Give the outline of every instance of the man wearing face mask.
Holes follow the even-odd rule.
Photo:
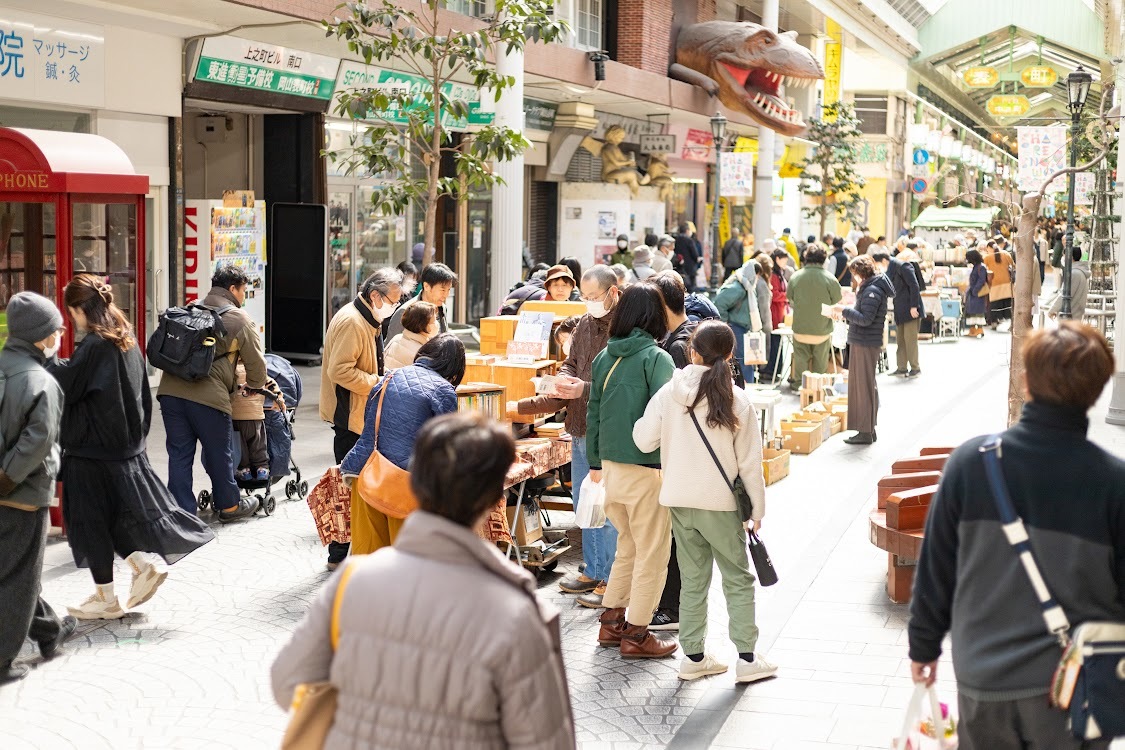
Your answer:
[[[570,351],[560,370],[558,397],[538,396],[508,403],[508,410],[522,415],[554,413],[566,407],[565,429],[572,435],[572,457],[571,470],[573,498],[576,505],[589,470],[586,449],[587,409],[591,383],[593,359],[608,345],[611,313],[620,295],[615,273],[607,265],[596,265],[583,274],[580,285],[587,312],[579,321],[570,340]],[[616,550],[617,531],[608,522],[600,529],[582,529],[585,572],[560,581],[560,588],[566,593],[583,594],[578,603],[599,608]]]
[[[231,395],[238,387],[236,368],[240,361],[245,367],[247,389],[265,388],[267,376],[263,348],[257,324],[242,308],[245,303],[249,278],[241,268],[227,263],[216,270],[212,279],[212,288],[202,302],[220,315],[226,335],[216,339],[214,361],[207,377],[194,381],[184,380],[166,371],[162,373],[157,395],[166,430],[169,461],[169,488],[180,507],[190,513],[197,512],[196,498],[192,493],[191,476],[197,441],[202,447],[202,463],[212,483],[212,495],[220,520],[227,521],[252,515],[260,505],[255,498],[242,499],[234,477],[235,459],[231,413]]]
[[[395,311],[402,294],[403,274],[395,268],[382,268],[373,273],[362,285],[356,299],[341,309],[332,319],[324,338],[320,398],[320,417],[334,427],[334,459],[340,463],[358,441],[363,430],[365,406],[369,395],[385,372],[384,345],[381,328],[383,324]],[[330,542],[327,569],[335,570],[348,554],[348,543]]]
[[[609,265],[613,265],[619,263],[627,267],[631,267],[632,263],[632,254],[629,250],[629,240],[627,235],[623,233],[617,236],[616,241],[616,251],[611,257],[609,261]]]

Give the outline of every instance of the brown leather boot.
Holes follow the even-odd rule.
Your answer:
[[[598,636],[599,645],[605,647],[615,647],[621,644],[622,633],[626,625],[625,616],[626,612],[625,608],[606,609],[599,618],[601,623]]]
[[[664,658],[672,655],[677,649],[677,644],[675,640],[665,640],[658,637],[649,631],[647,626],[625,623],[621,638],[621,656],[626,659],[653,658]]]

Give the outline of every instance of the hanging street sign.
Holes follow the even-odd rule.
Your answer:
[[[1058,81],[1058,75],[1054,69],[1049,66],[1040,65],[1024,68],[1021,72],[1021,81],[1026,86],[1036,88],[1047,88],[1052,86]]]
[[[922,178],[916,178],[911,181],[911,191],[915,194],[920,195],[925,193],[928,187],[928,183],[926,179]]]
[[[1026,115],[1030,110],[1031,106],[1028,97],[1021,95],[994,95],[987,100],[986,108],[989,114],[1002,117],[1016,117]]]
[[[229,36],[207,37],[203,42],[193,80],[315,99],[328,100],[332,98],[339,63],[339,59],[295,49],[276,46]]]
[[[962,75],[964,81],[967,86],[971,88],[991,88],[995,86],[999,83],[1000,77],[999,71],[995,68],[990,66],[975,66],[964,71]]]
[[[916,165],[923,165],[928,163],[930,157],[929,152],[924,149],[915,149],[913,153],[913,163]]]

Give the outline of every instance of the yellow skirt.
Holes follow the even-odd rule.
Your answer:
[[[368,505],[359,494],[357,486],[353,484],[351,496],[351,547],[350,554],[355,555],[369,554],[384,547],[392,546],[404,522],[404,519],[391,518]]]

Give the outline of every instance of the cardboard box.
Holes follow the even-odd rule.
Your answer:
[[[778,450],[771,448],[765,448],[763,452],[763,475],[767,486],[775,483],[788,476],[789,472],[791,451],[787,450]]]
[[[795,454],[802,455],[810,454],[822,445],[824,430],[819,423],[794,422],[783,420],[781,424],[781,428],[783,439],[783,448]]]
[[[518,528],[515,523],[515,513],[518,506],[508,506],[506,510],[509,526],[517,545],[526,546],[543,538],[543,531],[538,508],[524,504],[521,523]]]
[[[835,416],[830,417],[831,431],[831,435],[835,435],[839,433],[843,430],[843,421],[839,416]]]
[[[832,404],[830,408],[832,416],[841,420],[841,430],[848,430],[848,408],[846,403],[842,404]]]
[[[813,425],[817,426],[821,431],[821,436],[822,442],[828,440],[833,433],[831,431],[831,414],[827,412],[815,412],[804,411],[794,413],[789,417],[788,421]]]

